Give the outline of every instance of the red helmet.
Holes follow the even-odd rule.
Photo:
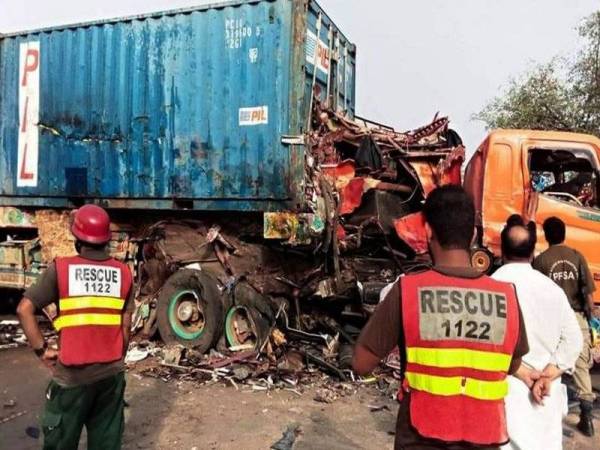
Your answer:
[[[71,230],[74,236],[81,241],[93,244],[106,244],[111,239],[110,224],[110,219],[106,211],[101,207],[94,205],[86,205],[75,211]]]

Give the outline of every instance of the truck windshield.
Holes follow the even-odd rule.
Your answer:
[[[555,197],[559,200],[576,204],[583,207],[598,209],[600,207],[599,196],[600,185],[599,180],[600,176],[597,163],[591,152],[579,149],[545,149],[534,148],[529,151],[529,166],[531,177],[531,185],[534,191]]]

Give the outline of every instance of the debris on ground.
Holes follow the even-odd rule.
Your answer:
[[[164,365],[178,365],[181,359],[184,348],[180,346],[170,346],[162,348],[162,357]]]
[[[143,245],[144,262],[139,271],[134,329],[143,340],[159,333],[164,343],[154,354],[136,346],[126,358],[140,373],[167,381],[184,379],[204,383],[223,382],[236,388],[268,392],[273,389],[287,389],[302,395],[302,385],[326,379],[328,385],[352,381],[362,385],[379,383],[380,376],[356,379],[351,370],[354,343],[378,303],[381,290],[400,275],[429,265],[421,208],[426,195],[440,184],[460,184],[464,149],[459,136],[449,128],[448,118],[435,116],[430,124],[409,132],[397,132],[393,128],[348,116],[330,107],[316,91],[310,119],[311,131],[304,136],[306,184],[303,189],[309,205],[306,213],[265,212],[262,224],[243,219],[236,223],[186,219],[161,221],[148,226],[139,240]],[[399,374],[398,355],[388,358],[382,370],[391,381]],[[336,396],[324,393],[321,401],[330,401]]]
[[[144,348],[135,347],[129,349],[125,358],[125,363],[128,364],[138,362],[148,357],[150,353],[148,349]]]
[[[2,350],[27,346],[27,340],[18,320],[0,320],[0,350]],[[40,328],[44,337],[52,341],[56,338],[56,334],[52,328],[50,323],[45,320],[40,320]]]
[[[314,400],[321,403],[333,403],[338,397],[337,393],[333,391],[326,388],[321,388],[316,391],[315,395]]]
[[[21,329],[20,324],[18,320],[2,320],[0,323],[0,349],[16,348],[23,345],[26,345],[26,342],[23,330]]]
[[[11,421],[28,413],[26,412],[28,411],[22,411],[15,413],[5,417],[0,417],[0,424],[3,424]]]
[[[368,405],[368,409],[369,408],[371,412],[375,412],[384,411],[382,410],[390,411],[390,410],[389,406],[384,404],[385,405]]]
[[[329,385],[379,383],[380,376],[356,379],[351,370],[354,343],[379,301],[380,290],[400,275],[429,264],[421,212],[424,197],[439,184],[460,183],[460,167],[465,155],[460,138],[449,127],[449,119],[436,116],[429,125],[407,132],[349,116],[332,108],[315,92],[309,132],[304,135],[306,184],[302,190],[308,201],[306,212],[265,212],[261,223],[242,217],[238,223],[205,220],[175,219],[149,223],[134,241],[143,258],[136,275],[136,309],[133,319],[134,340],[125,361],[139,373],[167,381],[184,379],[204,383],[223,382],[237,389],[267,392],[283,388],[302,396],[302,385],[324,381]],[[25,344],[25,338],[17,322],[0,322],[0,349]],[[388,360],[382,370],[393,380],[399,369],[397,360]],[[160,333],[162,344],[152,340]]]
[[[448,119],[437,117],[428,125],[409,132],[401,132],[360,119],[352,119],[330,108],[326,103],[315,101],[312,115],[312,132],[308,134],[306,162],[307,184],[304,190],[310,209],[308,213],[268,212],[263,215],[262,231],[253,221],[215,225],[207,220],[162,221],[149,226],[139,240],[143,243],[144,262],[139,275],[138,311],[134,321],[139,332],[150,335],[160,327],[160,306],[166,280],[181,267],[199,268],[215,277],[222,293],[226,294],[225,338],[221,345],[239,351],[255,348],[265,351],[289,341],[291,334],[298,336],[319,326],[332,338],[339,334],[339,344],[350,341],[379,300],[379,291],[400,274],[428,263],[424,229],[420,212],[425,195],[439,185],[447,183],[460,184],[460,167],[465,155],[461,140],[448,126]],[[190,297],[181,300],[177,318],[190,328],[182,331],[192,334],[204,324],[205,316],[197,313],[195,300]],[[325,315],[336,320],[332,323],[314,323],[314,312],[321,308]],[[215,343],[206,333],[197,345],[205,352]],[[273,326],[282,319],[282,307],[291,321],[283,325]],[[170,342],[174,337],[160,329],[162,338]],[[262,234],[264,241],[244,238]]]
[[[39,439],[41,434],[40,430],[38,427],[34,426],[28,426],[25,431],[26,435],[34,439]]]
[[[300,426],[296,424],[293,424],[288,426],[281,439],[275,443],[270,447],[273,450],[292,450],[294,444],[296,439],[301,432]]]

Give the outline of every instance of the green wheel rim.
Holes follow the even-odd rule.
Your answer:
[[[231,347],[237,346],[242,344],[237,338],[235,332],[234,320],[235,316],[238,311],[244,311],[248,318],[249,324],[253,325],[253,321],[247,308],[240,306],[235,306],[230,308],[226,316],[225,323],[225,333],[228,344]]]
[[[233,346],[238,344],[236,338],[235,340],[235,335],[233,327],[233,317],[235,313],[239,307],[232,307],[228,312],[226,317],[225,324],[225,330],[227,341],[229,346]]]
[[[178,318],[177,310],[182,301],[187,297],[192,296],[197,300],[198,296],[196,292],[191,290],[178,291],[171,299],[168,308],[168,316],[169,324],[174,333],[180,338],[186,340],[194,340],[198,338],[203,334],[205,327],[205,323],[204,321],[198,330],[194,330],[195,326],[191,325],[187,325]],[[203,311],[198,311],[203,315]]]

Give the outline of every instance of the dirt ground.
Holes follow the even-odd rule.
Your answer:
[[[125,449],[167,449],[171,450],[230,449],[267,449],[280,438],[289,425],[298,424],[301,432],[293,448],[297,450],[322,449],[342,450],[349,449],[376,449],[393,447],[396,409],[395,402],[382,396],[373,388],[361,387],[355,395],[339,399],[332,404],[314,402],[314,392],[309,390],[300,396],[286,390],[269,394],[263,392],[243,393],[230,386],[215,385],[207,387],[198,387],[186,382],[165,382],[151,378],[143,378],[135,373],[129,373],[126,399],[130,406],[126,410]],[[41,448],[41,439],[30,438],[26,433],[27,427],[38,427],[39,414],[43,401],[43,392],[49,377],[45,370],[27,348],[0,351],[0,419],[25,411],[23,415],[0,425],[0,450],[25,450]],[[600,437],[587,439],[575,432],[573,438],[565,439],[565,450],[590,450],[600,448]],[[572,425],[578,418],[569,415],[565,429],[573,430]],[[387,409],[372,413],[368,405],[381,406],[386,405]],[[13,407],[3,407],[10,400],[17,401]],[[600,432],[600,419],[595,426]],[[597,376],[596,385],[600,384]]]

